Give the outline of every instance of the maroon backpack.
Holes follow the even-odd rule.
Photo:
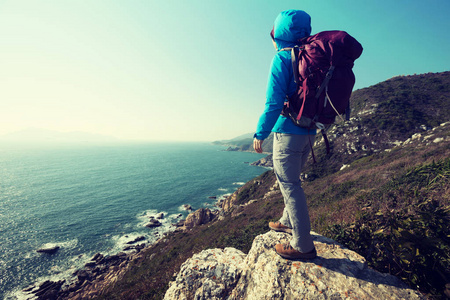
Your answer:
[[[297,85],[297,92],[288,99],[282,112],[284,116],[291,118],[296,125],[302,127],[323,129],[335,121],[335,117],[344,113],[349,107],[349,100],[355,81],[355,77],[352,70],[355,61],[362,53],[363,48],[359,42],[347,33],[343,31],[324,31],[301,40],[301,44],[292,48],[284,48],[280,51],[291,51],[291,55],[295,81]],[[347,116],[349,118],[349,109]]]

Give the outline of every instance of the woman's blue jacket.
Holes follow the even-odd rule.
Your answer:
[[[281,12],[275,21],[273,33],[275,42],[277,46],[277,52],[272,61],[267,85],[265,109],[259,120],[254,137],[260,140],[266,139],[269,135],[271,131],[274,132],[303,135],[310,134],[315,134],[317,130],[310,130],[296,126],[290,119],[283,116],[281,114],[287,96],[293,95],[296,91],[297,87],[294,81],[293,74],[290,51],[280,51],[281,49],[298,45],[301,38],[310,35],[311,31],[310,20],[310,16],[306,13],[300,10],[290,10]]]

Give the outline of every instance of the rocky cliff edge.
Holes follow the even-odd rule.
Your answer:
[[[185,262],[176,276],[175,281],[171,282],[164,299],[275,299],[423,299],[419,293],[409,288],[394,276],[380,273],[368,267],[364,258],[356,253],[345,248],[336,242],[313,232],[314,243],[318,252],[318,257],[312,260],[292,261],[281,258],[274,250],[274,246],[278,243],[288,241],[291,235],[270,231],[255,238],[248,255],[234,248],[216,249],[209,249],[196,254]]]

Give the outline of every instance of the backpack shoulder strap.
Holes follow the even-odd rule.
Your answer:
[[[320,86],[318,91],[316,94],[316,99],[318,99],[324,90],[325,89],[327,89],[328,84],[333,74],[335,67],[334,65],[331,65],[328,70],[325,78]]]
[[[293,47],[287,47],[280,50],[278,51],[290,51],[291,53],[291,62],[293,71],[294,79],[294,80],[298,87],[299,84],[299,80],[298,79],[300,75],[299,76],[298,63],[298,56],[300,48],[300,46],[295,46]]]

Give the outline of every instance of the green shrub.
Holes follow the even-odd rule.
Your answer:
[[[412,287],[438,297],[444,297],[443,290],[450,277],[450,226],[450,207],[442,195],[442,201],[434,199],[433,191],[437,190],[448,185],[450,174],[450,157],[443,160],[412,169],[402,176],[394,179],[378,190],[373,192],[365,197],[366,211],[352,224],[337,224],[329,226],[327,230],[327,235],[357,252],[365,257],[370,266],[382,272],[386,272],[399,277]],[[374,211],[369,208],[379,210]]]
[[[419,204],[417,214],[412,217],[405,212],[381,213],[371,216],[366,214],[356,222],[352,224],[332,225],[328,233],[336,240],[364,256],[367,260],[370,266],[382,272],[389,273],[399,277],[411,286],[425,292],[435,295],[443,295],[443,290],[448,278],[450,278],[450,273],[448,268],[450,264],[450,231],[448,225],[450,219],[449,208],[443,208],[433,201],[428,201]]]

